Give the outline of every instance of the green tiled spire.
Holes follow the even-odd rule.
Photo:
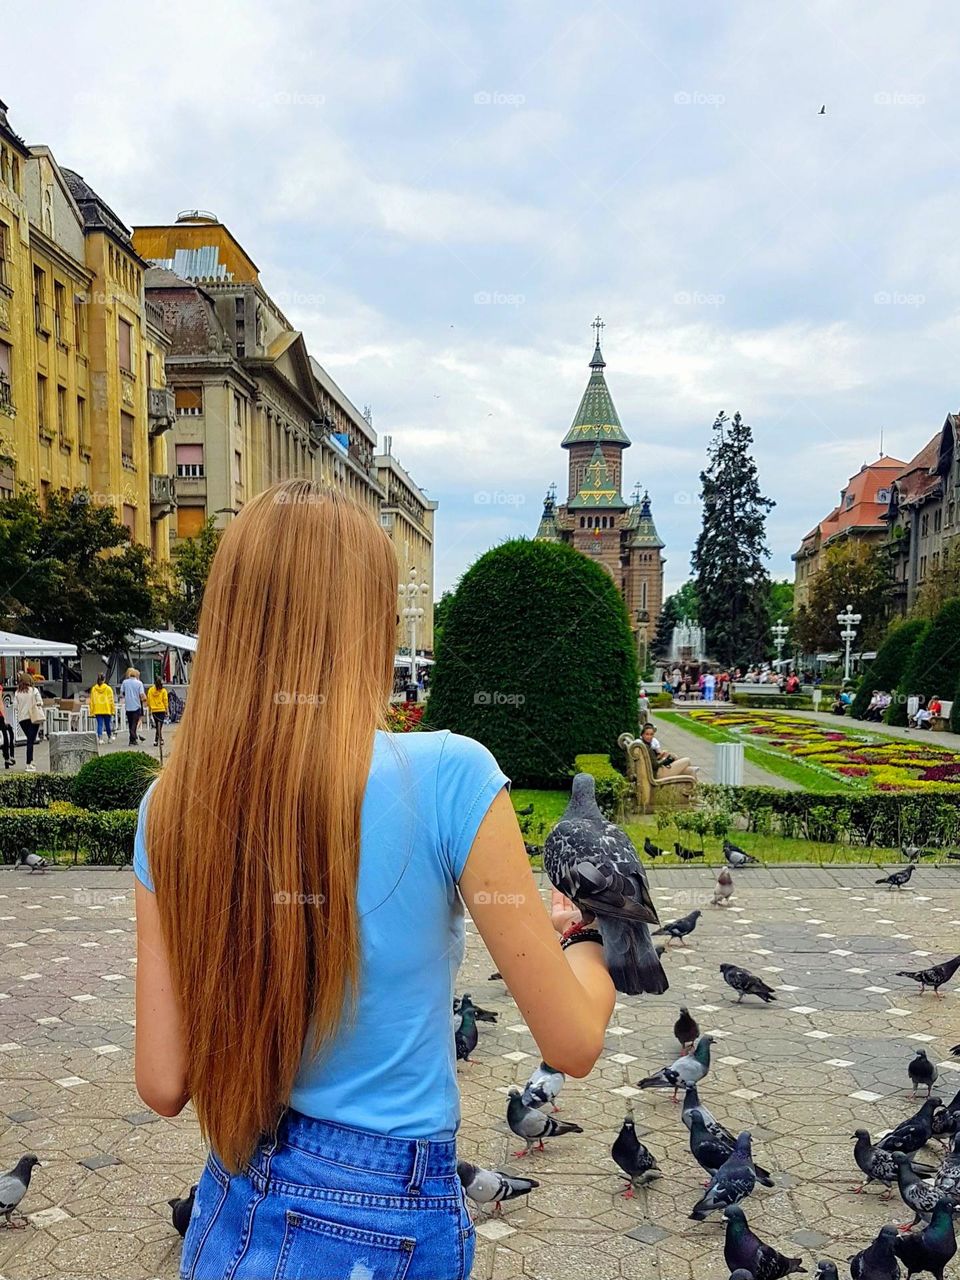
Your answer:
[[[586,470],[578,492],[568,503],[568,510],[598,509],[622,511],[627,509],[627,504],[622,497],[615,479],[603,455],[598,441]]]
[[[665,545],[659,537],[652,515],[649,492],[644,492],[642,499],[640,498],[638,481],[634,494],[627,525],[630,531],[629,542],[630,547],[662,549]]]
[[[603,371],[605,367],[600,345],[600,333],[603,323],[598,317],[594,322],[597,333],[595,351],[590,363],[591,373],[575,418],[562,443],[565,448],[584,442],[611,442],[627,447],[631,443],[623,429],[606,383]]]
[[[542,516],[536,535],[536,540],[551,541],[561,541],[557,522],[556,499],[556,486],[552,483],[545,496]]]

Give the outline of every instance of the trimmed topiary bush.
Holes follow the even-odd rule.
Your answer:
[[[486,552],[464,575],[448,608],[424,721],[430,728],[447,728],[485,743],[517,786],[568,786],[577,754],[616,754],[619,734],[638,731],[637,654],[624,603],[611,575],[587,556],[566,545],[517,539]]]
[[[813,701],[811,696],[799,694],[771,694],[734,692],[731,698],[732,704],[757,709],[782,709],[809,710],[813,708]]]
[[[0,776],[0,808],[18,808],[41,809],[56,801],[72,801],[75,775],[45,772],[33,773],[13,773]]]
[[[126,810],[138,808],[143,795],[157,774],[159,766],[157,761],[145,752],[123,751],[103,756],[87,762],[75,775],[72,800],[79,807],[91,810]]]
[[[875,658],[861,678],[851,709],[851,717],[858,719],[863,719],[874,689],[894,694],[904,677],[911,652],[919,639],[926,633],[930,623],[922,619],[911,619],[896,624],[888,632],[878,650]]]
[[[907,698],[919,694],[925,701],[936,694],[942,699],[949,699],[960,681],[960,598],[955,597],[947,601],[911,650],[906,667],[887,717],[888,723],[895,725],[907,725]]]
[[[576,757],[574,767],[576,773],[588,773],[594,777],[597,803],[604,815],[615,821],[622,819],[627,796],[631,790],[631,784],[624,776],[614,768],[607,754],[583,754]]]

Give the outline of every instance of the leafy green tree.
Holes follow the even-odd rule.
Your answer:
[[[944,700],[951,699],[954,691],[960,683],[960,598],[949,599],[913,647],[904,673],[897,689],[897,695],[888,711],[888,721],[892,724],[903,725],[907,723],[907,698],[918,694],[925,702],[935,695]]]
[[[930,625],[922,619],[912,619],[898,623],[891,627],[879,648],[876,657],[863,673],[851,708],[852,718],[862,719],[874,690],[892,693],[896,690],[904,675],[911,651]]]
[[[222,532],[216,525],[214,517],[209,517],[196,535],[182,540],[175,546],[172,555],[173,586],[167,595],[166,610],[171,626],[175,629],[190,634],[196,634],[203,595],[210,569]]]
[[[433,645],[435,655],[441,643],[445,624],[454,595],[452,589],[443,592],[439,600],[434,604],[433,623]]]
[[[789,626],[793,623],[794,603],[794,583],[788,580],[771,580],[769,584],[768,603],[768,613],[769,625],[773,627],[779,620]]]
[[[709,654],[726,666],[764,656],[768,646],[768,575],[763,561],[770,556],[765,541],[766,513],[776,504],[761,494],[752,448],[752,431],[737,412],[731,421],[722,411],[714,421],[705,470],[700,473],[703,523],[692,557],[700,624],[705,630]]]
[[[882,636],[886,622],[886,609],[889,580],[888,561],[882,549],[851,540],[826,548],[820,568],[812,580],[806,608],[796,618],[797,639],[806,654],[835,649],[840,643],[837,616],[849,604],[861,617],[856,642],[865,649],[874,647]]]
[[[623,599],[609,573],[585,555],[566,545],[520,539],[506,542],[483,555],[463,576],[447,612],[425,718],[430,727],[451,729],[484,742],[516,785],[566,785],[578,754],[616,754],[618,735],[637,728],[637,654]]]

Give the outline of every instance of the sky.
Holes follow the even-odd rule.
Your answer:
[[[357,406],[371,405],[375,427],[427,495],[437,500],[436,581],[439,595],[489,546],[536,529],[547,484],[566,490],[566,456],[559,447],[587,381],[594,315],[603,315],[607,381],[632,445],[624,457],[624,494],[638,481],[648,490],[665,551],[667,591],[684,582],[700,522],[699,473],[715,414],[739,410],[754,430],[761,487],[777,504],[767,523],[773,575],[793,577],[790,556],[805,533],[831,509],[848,477],[881,450],[908,461],[958,406],[960,102],[953,87],[960,28],[942,4],[872,0],[741,1],[527,0],[367,0],[238,0],[141,6],[56,0],[18,10],[18,29],[6,28],[2,96],[16,131],[83,175],[129,225],[164,222],[196,206],[216,212],[259,265],[263,284]]]

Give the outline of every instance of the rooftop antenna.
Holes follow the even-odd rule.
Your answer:
[[[880,431],[880,451],[879,456],[882,457],[883,455],[883,429],[881,426]]]

